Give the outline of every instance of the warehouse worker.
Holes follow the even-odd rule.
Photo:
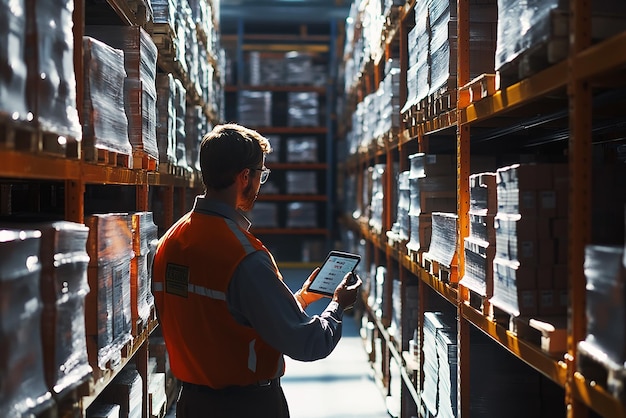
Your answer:
[[[202,140],[200,152],[200,162],[205,194],[197,197],[193,209],[172,226],[161,239],[155,254],[153,274],[153,289],[158,316],[174,376],[183,382],[176,409],[177,418],[209,417],[289,417],[289,410],[279,381],[284,371],[283,354],[297,360],[310,361],[325,358],[333,351],[341,336],[343,311],[354,304],[361,281],[357,276],[346,275],[325,310],[320,315],[308,316],[304,311],[307,305],[322,297],[307,291],[308,285],[319,269],[314,271],[294,295],[285,284],[273,257],[266,247],[249,232],[250,222],[241,212],[252,210],[261,185],[266,181],[270,171],[264,166],[265,155],[272,151],[268,140],[253,130],[234,124],[218,125]]]

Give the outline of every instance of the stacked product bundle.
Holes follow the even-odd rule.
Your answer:
[[[94,214],[85,218],[85,223],[89,228],[89,235],[87,243],[87,250],[90,258],[88,276],[90,291],[86,300],[86,330],[88,338],[89,361],[94,370],[104,370],[118,364],[121,359],[121,348],[132,339],[131,330],[131,286],[130,282],[131,260],[134,256],[132,240],[132,222],[131,215],[125,213]]]
[[[200,96],[205,103],[215,103],[216,107],[219,102],[216,97],[216,93],[214,89],[214,69],[212,65],[210,65],[209,56],[206,45],[200,40],[198,40],[198,57],[196,62],[197,66],[197,87],[200,93]]]
[[[156,72],[157,48],[149,34],[139,26],[85,26],[86,35],[93,37],[115,48],[124,51],[124,65],[127,76],[124,81],[124,99],[126,115],[128,122],[128,135],[133,151],[158,159],[159,154],[156,136]],[[137,165],[141,167],[141,154]]]
[[[74,0],[56,0],[44,2],[33,0],[27,0],[27,18],[30,23],[26,26],[33,32],[29,34],[35,41],[34,47],[35,51],[29,54],[28,71],[30,81],[27,86],[28,90],[33,89],[32,95],[35,100],[34,109],[36,122],[43,131],[80,140],[82,136],[81,126],[78,116],[76,100],[76,76],[74,70],[74,38],[72,29],[73,23]],[[13,44],[12,40],[9,45]]]
[[[429,2],[429,15],[428,19],[430,36],[429,46],[430,62],[430,89],[429,94],[436,94],[439,90],[448,91],[456,89],[457,63],[457,0],[434,0]],[[470,65],[470,79],[484,73],[493,73],[496,42],[497,9],[495,0],[488,0],[484,2],[472,1],[470,20],[470,51],[472,58]]]
[[[392,299],[391,323],[388,329],[389,334],[393,337],[399,350],[406,351],[409,349],[409,341],[412,337],[418,320],[418,292],[417,283],[407,283],[403,285],[399,278],[394,278],[393,282]]]
[[[41,407],[48,406],[52,396],[46,387],[44,375],[41,326],[42,303],[40,289],[41,264],[39,260],[41,232],[31,230],[2,229],[0,233],[0,305],[3,309],[0,313],[0,338],[3,343],[3,348],[0,352],[0,416],[15,418],[32,415]]]
[[[494,220],[497,209],[496,186],[496,173],[486,172],[470,175],[469,182],[470,186],[469,235],[464,241],[465,267],[464,275],[460,281],[462,285],[484,298],[490,298],[493,293],[493,262],[495,255],[495,231]]]
[[[255,91],[243,90],[239,92],[238,99],[237,110],[239,117],[239,123],[245,126],[256,127],[260,127],[271,126],[272,122],[272,93],[268,91]]]
[[[415,3],[415,26],[408,32],[408,52],[407,87],[407,99],[401,112],[404,112],[427,97],[430,89],[429,33],[428,26],[428,1],[423,1]]]
[[[400,127],[400,73],[399,60],[393,59],[389,59],[385,64],[385,68],[384,77],[379,86],[379,99],[378,103],[380,122],[378,125],[379,131],[378,136],[384,134]]]
[[[287,104],[288,108],[287,123],[288,127],[315,127],[319,126],[319,111],[318,92],[288,92],[287,97]]]
[[[617,375],[624,372],[624,366],[626,362],[626,328],[622,319],[626,316],[626,253],[623,246],[615,246],[587,245],[585,253],[584,269],[586,280],[586,302],[587,336],[578,346],[580,352],[600,363],[604,364],[607,370],[618,371]],[[609,380],[609,384],[613,383],[620,384],[619,380],[614,382]]]
[[[175,150],[175,157],[177,167],[187,168],[187,156],[185,139],[186,141],[186,98],[187,92],[181,80],[177,78],[173,80],[175,85],[174,94],[174,103],[176,119],[175,120],[176,143]]]
[[[0,5],[0,16],[4,22],[0,25],[0,64],[3,68],[11,68],[11,73],[0,75],[0,117],[23,121],[32,119],[34,110],[30,108],[26,98],[27,69],[25,45],[26,41],[26,19],[25,0],[1,0]],[[7,48],[8,44],[12,47]]]
[[[286,139],[287,145],[287,150],[286,161],[290,163],[313,163],[318,162],[318,141],[316,137],[312,136],[302,136],[298,137],[289,137]]]
[[[31,224],[41,233],[40,259],[42,264],[41,279],[41,291],[43,303],[42,322],[42,334],[46,380],[53,393],[58,394],[83,382],[92,370],[88,360],[85,324],[85,302],[89,289],[87,272],[89,261],[86,246],[89,230],[85,225],[66,221],[56,221],[56,222]]]
[[[424,252],[428,250],[430,245],[432,232],[432,212],[454,212],[456,208],[456,159],[454,155],[416,153],[409,156],[410,164],[409,186],[410,190],[410,208],[409,212],[410,224],[410,239],[406,246],[409,252]]]
[[[284,59],[284,71],[286,84],[291,85],[312,85],[315,80],[313,78],[313,62],[312,57],[309,53],[294,51],[290,51],[285,54]]]
[[[176,86],[174,77],[171,73],[163,74],[157,74],[156,82],[157,92],[157,101],[156,112],[157,116],[156,129],[157,144],[159,152],[159,163],[173,165],[176,161],[176,125],[177,121],[176,116],[175,96]]]
[[[274,202],[256,202],[252,210],[248,215],[255,228],[277,228],[280,226],[279,221],[278,205]]]
[[[172,33],[175,33],[176,15],[178,7],[178,0],[151,0],[151,7],[152,5],[154,23],[159,24],[168,25]]]
[[[424,381],[421,390],[421,399],[424,407],[430,415],[423,414],[426,416],[438,416],[439,408],[439,398],[438,394],[440,374],[440,361],[438,356],[437,341],[437,334],[443,329],[447,327],[443,317],[445,315],[441,312],[424,312],[423,325],[423,345],[422,345]]]
[[[290,170],[285,173],[286,179],[286,194],[310,194],[314,195],[319,194],[317,175],[317,171],[303,170]]]
[[[396,214],[396,220],[392,226],[391,230],[387,232],[387,236],[390,243],[407,241],[409,237],[410,227],[409,210],[410,212],[410,190],[409,181],[410,171],[407,170],[399,173],[397,183],[398,198]]]
[[[200,85],[198,75],[198,68],[199,46],[196,25],[193,20],[191,10],[187,4],[185,7],[181,7],[183,11],[182,21],[184,26],[185,59],[187,70],[186,76],[188,81],[187,88],[195,92],[194,94],[200,95]]]
[[[438,395],[438,413],[437,417],[446,418],[455,418],[457,415],[457,395],[458,391],[457,380],[458,373],[457,344],[457,339],[455,321],[450,321],[446,327],[437,329],[436,340],[436,345],[439,370]]]
[[[153,213],[145,211],[133,213],[131,218],[132,226],[132,241],[134,256],[131,260],[130,271],[130,286],[132,331],[133,335],[137,335],[145,326],[154,305],[154,301],[151,290],[151,274],[152,262],[158,241],[157,228],[153,221]]]
[[[124,62],[123,51],[112,47],[94,38],[84,37],[83,42],[84,72],[84,95],[83,128],[86,157],[91,160],[95,159],[96,148],[131,156],[132,149],[128,135],[128,122],[125,112],[119,112],[125,107],[124,92],[124,81],[126,77]]]
[[[373,166],[372,177],[372,187],[370,207],[369,225],[372,231],[377,234],[381,234],[383,229],[383,219],[385,190],[384,183],[385,172],[387,168],[385,163],[380,163]]]
[[[423,255],[427,259],[439,263],[440,266],[451,267],[455,267],[457,262],[456,257],[457,239],[457,223],[458,217],[456,213],[434,212],[431,215],[432,234],[428,252]],[[456,281],[454,276],[446,278],[451,281]]]
[[[516,164],[497,169],[497,200],[498,210],[495,219],[496,252],[493,264],[493,296],[491,300],[494,306],[514,316],[543,315],[565,315],[566,309],[567,279],[553,274],[554,266],[567,264],[567,230],[564,223],[567,215],[567,194],[569,179],[566,164],[537,164]]]
[[[498,0],[497,39],[495,62],[495,70],[506,71],[511,67],[516,73],[511,75],[517,79],[523,78],[567,57],[569,46],[569,3],[563,0],[549,0],[538,2],[521,2],[514,0]],[[623,31],[626,26],[626,4],[618,0],[602,0],[591,2],[591,36],[594,41],[604,39]],[[531,55],[536,53],[537,57]]]
[[[292,202],[287,205],[287,213],[286,228],[318,228],[318,208],[316,202]]]
[[[188,105],[186,113],[186,138],[185,145],[188,165],[194,169],[200,172],[200,163],[199,158],[200,146],[204,135],[212,130],[202,107],[198,105]]]

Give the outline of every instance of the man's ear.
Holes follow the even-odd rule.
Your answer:
[[[249,168],[245,168],[238,173],[237,177],[237,181],[244,186],[248,184],[251,170]]]

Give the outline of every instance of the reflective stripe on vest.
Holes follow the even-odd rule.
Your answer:
[[[204,287],[192,284],[188,284],[188,292],[193,293],[200,296],[204,296],[213,299],[224,301],[226,301],[226,296],[224,292],[214,290]],[[152,287],[154,292],[161,292],[164,290],[163,283],[159,282],[154,282]]]

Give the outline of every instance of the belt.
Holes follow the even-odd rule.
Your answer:
[[[267,389],[271,387],[275,387],[280,385],[280,378],[270,379],[262,380],[246,386],[230,386],[223,388],[217,389],[204,385],[200,385],[187,382],[181,382],[183,390],[204,393],[226,393],[228,392],[233,393]]]

